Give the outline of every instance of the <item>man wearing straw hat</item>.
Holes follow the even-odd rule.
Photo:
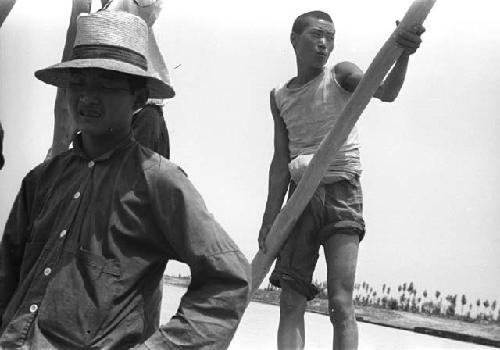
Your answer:
[[[114,11],[125,11],[140,17],[148,24],[148,33],[146,55],[148,62],[148,72],[160,79],[168,85],[172,86],[168,69],[157,43],[154,31],[152,27],[162,9],[163,0],[101,0],[102,8]],[[144,106],[137,110],[132,117],[132,130],[136,141],[158,153],[170,160],[170,143],[168,130],[164,119],[163,110],[165,99],[161,98],[149,98]],[[53,141],[48,153],[48,159],[68,149],[74,129],[73,120],[69,116],[66,101],[66,89],[60,88],[57,93],[54,111],[55,116]],[[81,13],[89,13],[91,9],[91,0],[73,0],[72,8],[62,61],[69,59],[72,49],[76,32],[76,18]],[[174,94],[173,88],[169,97],[173,98]]]
[[[36,77],[49,84],[68,89],[68,105],[78,131],[73,140],[73,148],[36,167],[25,177],[7,222],[0,246],[0,348],[47,349],[125,349],[133,347],[148,349],[168,349],[184,347],[199,349],[227,349],[247,303],[249,291],[250,267],[243,254],[207,210],[201,197],[178,167],[134,140],[131,131],[130,118],[149,96],[165,97],[171,93],[169,86],[148,74],[145,56],[147,25],[138,17],[124,12],[102,11],[94,14],[79,16],[77,24],[77,34],[71,60],[35,72]],[[170,258],[187,263],[191,269],[191,285],[181,301],[176,315],[166,324],[159,326],[162,275]]]

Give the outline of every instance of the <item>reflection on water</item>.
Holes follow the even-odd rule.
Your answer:
[[[359,350],[418,350],[422,349],[469,350],[491,349],[491,347],[484,346],[425,335],[412,332],[362,323],[358,323],[360,335]],[[246,311],[229,349],[234,350],[276,349],[276,334],[279,318],[279,310],[277,306],[251,302]],[[331,349],[332,335],[332,330],[328,316],[324,315],[306,313],[306,349]],[[173,286],[165,286],[161,318],[162,323],[166,322],[176,311],[181,297],[186,289]]]

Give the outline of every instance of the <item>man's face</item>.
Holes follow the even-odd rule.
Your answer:
[[[121,73],[95,68],[85,68],[71,70],[68,88],[68,100],[70,112],[76,124],[78,130],[93,136],[101,136],[111,132],[117,132],[122,131],[127,132],[130,128],[130,119],[135,109],[137,98],[137,94],[132,92],[130,84],[126,76]]]
[[[292,33],[291,38],[292,44],[294,47],[299,64],[306,67],[321,68],[325,65],[334,47],[335,29],[333,23],[321,19],[309,18],[308,21],[309,23],[301,34]]]

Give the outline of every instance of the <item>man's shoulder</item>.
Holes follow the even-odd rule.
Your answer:
[[[353,91],[355,88],[350,80],[352,77],[356,77],[356,79],[361,79],[363,72],[357,65],[352,62],[348,61],[343,61],[334,65],[332,70],[333,76],[338,85],[347,91]]]
[[[355,63],[348,61],[341,61],[343,62],[339,62],[332,66],[332,70],[334,74],[345,74],[357,72],[361,70]]]
[[[289,79],[288,79],[277,84],[273,87],[272,91],[278,91],[286,88],[288,85],[294,78],[293,77]]]
[[[271,91],[276,94],[283,94],[288,92],[291,90],[296,90],[301,88],[305,86],[306,85],[303,85],[298,88],[292,88],[289,86],[293,85],[294,80],[298,77],[295,76],[293,77],[288,79],[284,81],[283,81],[274,87]],[[322,75],[325,77],[329,76],[333,76],[335,71],[336,66],[340,63],[342,67],[343,62],[332,65],[325,65],[323,69],[324,74]]]
[[[44,160],[29,171],[23,178],[23,185],[28,187],[32,191],[45,191],[55,182],[65,167],[64,164],[71,160],[71,150],[62,153],[52,158]]]
[[[54,172],[58,169],[62,167],[62,165],[67,163],[71,160],[73,153],[73,149],[69,149],[57,155],[52,157],[52,156],[48,157],[41,163],[34,167],[28,174],[28,175],[36,177],[40,177],[44,175],[49,172]]]
[[[292,77],[283,81],[282,81],[276,85],[271,89],[271,93],[276,94],[278,94],[288,90],[288,86],[295,78],[296,77]]]
[[[286,97],[289,91],[288,86],[288,84],[295,78],[291,78],[284,81],[283,81],[271,89],[270,93],[272,105],[277,106],[275,107],[279,110],[280,109],[282,100]]]
[[[178,165],[172,161],[151,150],[148,148],[141,146],[146,155],[141,165],[143,170],[148,177],[156,179],[160,181],[177,182],[179,179],[184,180],[187,176],[186,172]]]

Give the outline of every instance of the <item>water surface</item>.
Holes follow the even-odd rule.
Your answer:
[[[492,349],[491,347],[479,345],[421,334],[407,331],[358,322],[360,337],[359,350],[418,350],[422,349],[469,350]],[[276,335],[279,319],[279,307],[272,305],[253,302],[249,304],[229,349],[234,350],[255,350],[276,349]],[[320,314],[306,313],[306,349],[310,350],[317,349],[330,349],[332,341],[332,328],[328,317]],[[180,299],[186,289],[173,286],[165,286],[161,318],[162,323],[166,322],[176,311]]]

